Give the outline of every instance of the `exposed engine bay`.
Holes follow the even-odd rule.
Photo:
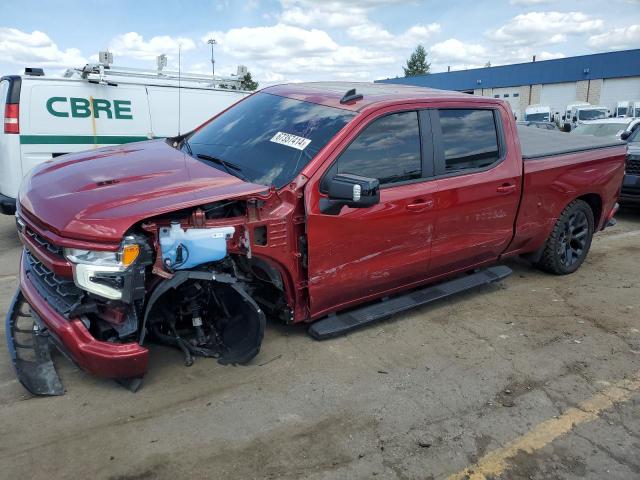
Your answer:
[[[267,288],[259,275],[260,260],[248,260],[242,253],[228,254],[227,245],[237,232],[235,226],[191,226],[194,218],[203,221],[231,218],[238,219],[247,212],[242,201],[222,201],[189,211],[174,213],[167,219],[143,225],[138,240],[146,231],[149,244],[155,245],[155,252],[140,259],[140,267],[144,266],[145,286],[144,291],[152,294],[143,296],[140,288],[140,298],[123,294],[132,301],[119,307],[117,316],[103,314],[114,311],[113,306],[103,309],[102,314],[94,317],[94,323],[100,331],[92,332],[107,341],[125,341],[135,339],[142,344],[148,340],[173,347],[182,351],[185,366],[192,366],[195,356],[214,358],[221,364],[245,364],[258,354],[263,337],[266,322],[264,312],[253,298],[253,294]],[[265,273],[267,283],[273,282]],[[161,273],[161,278],[153,274]]]

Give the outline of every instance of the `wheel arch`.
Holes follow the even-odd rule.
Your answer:
[[[590,193],[579,196],[574,200],[581,200],[587,203],[591,209],[593,214],[594,222],[594,231],[598,231],[600,225],[602,220],[602,215],[603,205],[602,198],[599,194],[593,193]]]

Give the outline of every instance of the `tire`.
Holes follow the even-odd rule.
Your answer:
[[[582,200],[573,200],[563,211],[559,217],[545,245],[541,258],[536,266],[542,270],[557,275],[565,275],[575,272],[584,261],[590,248],[594,231],[594,216],[589,204]]]

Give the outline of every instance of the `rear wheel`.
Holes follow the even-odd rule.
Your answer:
[[[573,273],[578,269],[585,259],[590,247],[594,230],[594,220],[593,213],[589,205],[581,200],[575,200],[566,207],[558,219],[551,234],[548,239],[542,256],[537,265],[541,269],[554,274],[561,275]]]

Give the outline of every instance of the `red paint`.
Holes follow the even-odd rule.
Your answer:
[[[455,93],[401,86],[356,85],[365,99],[343,106],[339,100],[351,84],[271,86],[266,92],[358,112],[354,119],[320,151],[295,180],[278,191],[247,183],[186,156],[161,140],[78,153],[39,167],[21,190],[18,209],[29,226],[58,246],[116,250],[126,230],[146,219],[145,231],[153,233],[160,224],[169,224],[163,214],[223,199],[247,199],[247,216],[210,220],[194,213],[184,227],[234,225],[237,233],[228,245],[231,253],[245,254],[244,233],[248,232],[252,254],[270,262],[281,274],[294,322],[311,321],[332,312],[494,262],[509,256],[537,251],[544,243],[561,211],[575,198],[589,195],[602,203],[597,228],[603,228],[612,216],[624,173],[625,146],[621,146],[523,162],[512,113],[504,101]],[[339,215],[325,215],[319,209],[321,177],[349,143],[374,119],[391,112],[438,107],[472,107],[498,108],[501,114],[507,150],[501,162],[490,170],[459,176],[438,178],[381,189],[380,204],[364,209],[343,208]],[[61,319],[40,299],[24,277],[20,281],[28,301],[59,334],[81,365],[97,374],[140,371],[140,364],[146,364],[146,349],[129,344],[106,344],[91,338],[80,322]],[[308,268],[303,268],[299,240],[306,233],[308,245]],[[267,226],[267,245],[254,243],[254,228]],[[30,251],[38,248],[25,242]]]
[[[213,168],[175,149],[162,140],[156,140],[66,155],[63,159],[42,164],[28,177],[21,189],[19,197],[20,208],[38,218],[53,232],[65,237],[88,241],[109,242],[120,242],[125,232],[134,224],[149,217],[196,205],[264,191],[264,186],[246,183],[235,177]]]

